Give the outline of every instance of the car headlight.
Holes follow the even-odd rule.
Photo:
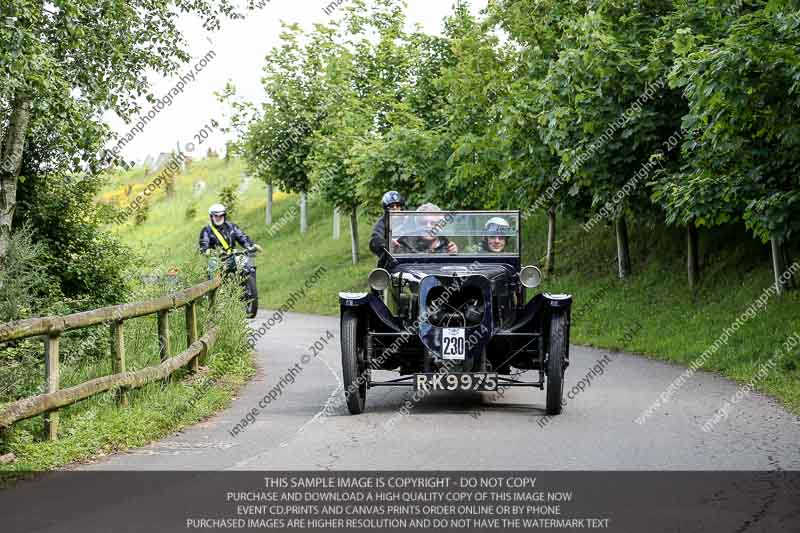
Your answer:
[[[376,268],[369,274],[368,279],[368,284],[371,289],[378,291],[382,291],[389,287],[390,281],[390,274],[384,269],[380,268]]]
[[[526,288],[532,288],[536,287],[540,284],[542,276],[541,271],[537,267],[533,266],[526,266],[520,271],[519,276],[520,281]]]

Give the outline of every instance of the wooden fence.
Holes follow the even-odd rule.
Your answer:
[[[218,334],[218,327],[213,327],[198,339],[197,302],[207,295],[209,307],[213,305],[214,296],[221,282],[218,276],[214,279],[175,293],[151,300],[107,307],[69,315],[27,319],[0,325],[0,343],[37,336],[43,336],[47,392],[11,403],[0,409],[0,430],[8,429],[15,422],[45,413],[45,432],[49,440],[56,440],[58,430],[58,409],[102,392],[117,388],[117,401],[122,406],[127,406],[127,391],[168,377],[178,369],[190,363],[192,371],[196,371],[199,365],[206,357]],[[59,382],[59,339],[64,332],[98,325],[109,325],[113,374],[91,380],[62,390]],[[127,371],[124,342],[124,320],[145,316],[156,313],[161,364],[135,371]],[[170,346],[168,312],[185,307],[187,349],[173,357]]]

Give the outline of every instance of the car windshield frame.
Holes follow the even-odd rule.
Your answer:
[[[398,259],[430,259],[437,258],[442,259],[465,258],[520,258],[522,251],[520,224],[520,210],[473,210],[409,211],[387,211],[386,216],[386,235],[388,243],[395,239],[404,237],[409,238],[419,237],[430,231],[434,232],[435,236],[477,239],[491,234],[482,229],[483,225],[492,218],[497,217],[503,218],[509,222],[510,228],[507,234],[514,244],[512,251],[492,252],[488,251],[460,250],[454,254],[443,252],[436,253],[427,251],[405,252],[389,250],[390,255]],[[424,229],[415,222],[415,217],[434,215],[441,218],[441,223],[431,229]],[[480,218],[480,228],[467,228],[456,226],[459,220],[463,221],[473,217]],[[396,219],[400,221],[401,226],[396,231],[393,227],[393,223]]]

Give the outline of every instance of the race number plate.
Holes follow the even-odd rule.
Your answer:
[[[444,374],[435,373],[431,374],[415,374],[415,390],[430,391],[496,391],[498,384],[496,373],[462,373]]]
[[[464,360],[466,353],[465,330],[462,328],[444,328],[442,331],[442,355],[443,359],[452,360]]]

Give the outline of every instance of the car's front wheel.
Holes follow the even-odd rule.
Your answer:
[[[364,362],[363,344],[358,335],[358,316],[352,310],[345,310],[342,316],[341,325],[341,350],[342,356],[344,392],[348,409],[351,414],[361,414],[364,409],[367,389]]]
[[[556,415],[562,412],[564,371],[568,345],[568,318],[566,313],[562,311],[554,311],[551,318],[550,331],[549,353],[546,368],[547,377],[546,404],[546,415]]]

